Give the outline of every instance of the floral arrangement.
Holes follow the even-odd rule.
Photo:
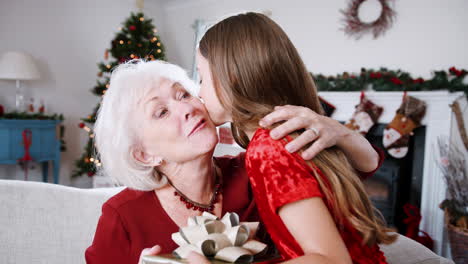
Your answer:
[[[449,219],[448,218],[449,223],[457,227],[468,231],[468,166],[466,158],[466,152],[464,153],[459,147],[459,146],[450,141],[446,138],[442,137],[438,139],[438,150],[440,159],[438,163],[443,175],[447,186],[449,197],[440,204],[440,208],[445,211]]]

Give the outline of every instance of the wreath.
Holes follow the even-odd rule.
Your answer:
[[[382,35],[391,27],[396,16],[396,12],[392,8],[389,3],[392,0],[376,0],[380,3],[382,10],[379,17],[375,21],[371,22],[363,22],[359,16],[359,8],[366,0],[351,0],[348,5],[347,10],[341,10],[341,12],[344,16],[343,20],[344,24],[344,28],[343,29],[346,34],[359,40],[364,34],[368,33],[372,33],[374,39]]]

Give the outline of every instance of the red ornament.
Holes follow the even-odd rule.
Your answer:
[[[401,80],[395,77],[391,77],[393,78],[390,78],[390,81],[395,84],[398,85],[402,85],[403,83]]]
[[[379,72],[375,73],[371,72],[369,76],[371,77],[369,78],[378,79],[382,77],[382,74]]]
[[[82,128],[86,127],[85,126],[85,124],[83,123],[79,123],[79,127]]]
[[[413,80],[413,83],[416,84],[420,84],[424,83],[424,79],[420,78]]]
[[[89,172],[87,173],[88,177],[90,177],[94,176],[95,173],[93,172]]]
[[[450,67],[452,68],[449,68],[449,72],[453,75],[456,75],[458,77],[462,76],[465,72],[464,70],[462,71],[459,70],[454,67]]]
[[[132,25],[130,27],[129,25],[129,30],[134,31],[136,30],[136,26]]]

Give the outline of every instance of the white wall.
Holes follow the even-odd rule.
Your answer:
[[[338,10],[344,9],[349,1],[345,0],[313,1],[307,0],[285,1],[255,0],[240,0],[234,1],[216,0],[180,1],[172,0],[165,8],[165,32],[170,32],[163,40],[168,48],[169,59],[180,64],[187,69],[191,69],[193,55],[192,51],[194,36],[191,26],[197,18],[212,20],[229,13],[245,10],[271,10],[273,19],[281,25],[298,49],[310,71],[328,74],[334,74],[346,71],[359,71],[361,67],[376,67],[384,66],[394,69],[400,69],[429,78],[432,70],[447,69],[452,66],[468,68],[468,36],[466,26],[468,22],[468,1],[462,0],[441,1],[437,0],[394,1],[397,18],[392,28],[382,37],[376,40],[368,36],[358,41],[347,37],[339,28],[342,16]]]
[[[310,71],[332,74],[344,71],[359,71],[360,67],[380,67],[399,68],[428,78],[433,69],[446,69],[451,66],[468,68],[468,37],[466,33],[468,2],[464,0],[441,1],[431,0],[396,1],[397,21],[384,37],[376,40],[366,37],[359,41],[348,38],[340,31],[340,9],[346,6],[347,0],[314,1],[306,0],[286,1],[248,0],[146,0],[144,11],[154,22],[167,49],[168,60],[191,70],[193,56],[194,32],[191,26],[197,18],[213,20],[226,14],[244,10],[271,10],[273,19],[283,27],[299,50]],[[57,112],[65,115],[67,151],[62,156],[61,183],[76,185],[88,184],[86,177],[73,181],[69,180],[74,160],[80,156],[88,136],[77,127],[80,118],[89,115],[99,99],[88,91],[94,86],[97,76],[97,63],[103,60],[104,50],[110,46],[110,42],[118,28],[131,11],[135,10],[134,0],[41,0],[0,0],[0,53],[12,50],[26,51],[35,57],[38,62],[42,76],[40,81],[25,83],[28,97],[44,98],[49,113]],[[0,81],[0,103],[12,110],[14,98],[14,82]],[[13,166],[0,165],[0,178],[22,178],[22,171]],[[40,173],[36,170],[31,173],[31,179],[40,180]]]
[[[84,0],[80,1],[68,0],[25,0],[21,1],[9,0],[1,0],[0,5],[0,54],[6,51],[17,50],[28,52],[37,60],[42,77],[40,81],[26,83],[27,97],[44,98],[48,113],[61,113],[65,116],[67,152],[62,153],[62,162],[60,183],[83,186],[88,184],[86,176],[72,182],[70,177],[73,166],[73,161],[80,156],[87,139],[87,134],[76,126],[82,117],[87,117],[98,102],[98,98],[89,91],[96,82],[98,70],[96,64],[103,60],[105,49],[110,47],[110,42],[114,37],[117,29],[135,8],[134,0]],[[0,81],[0,104],[5,105],[9,110],[13,110],[14,102],[14,82]],[[11,178],[22,179],[24,173],[15,166],[9,166],[1,165],[0,170],[0,178]],[[157,3],[147,1],[145,12],[159,15]],[[34,170],[30,176],[33,180],[41,180],[40,170]],[[154,18],[154,22],[157,27],[163,22],[159,16]]]

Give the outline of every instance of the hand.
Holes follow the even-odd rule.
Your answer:
[[[210,264],[211,262],[204,256],[192,251],[187,257],[186,260],[191,264]]]
[[[275,107],[273,112],[267,115],[260,121],[259,125],[263,127],[268,127],[280,121],[286,122],[271,130],[270,135],[273,139],[279,139],[297,130],[306,129],[301,135],[286,145],[286,150],[292,153],[297,151],[313,141],[312,145],[302,152],[302,156],[305,160],[309,160],[316,156],[320,151],[338,144],[348,136],[352,132],[337,121],[317,113],[308,108],[299,106],[286,105]]]
[[[161,251],[161,247],[158,245],[156,245],[151,248],[147,248],[143,249],[140,255],[139,262],[137,263],[142,264],[143,264],[142,256],[148,255],[150,256],[154,256],[158,255]]]

